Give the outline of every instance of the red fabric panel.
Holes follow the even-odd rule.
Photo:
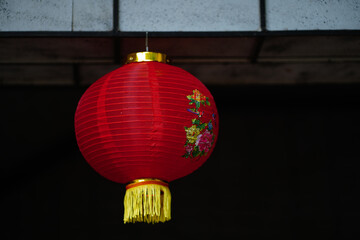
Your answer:
[[[144,178],[157,178],[168,182],[189,174],[202,165],[209,157],[214,147],[218,134],[218,115],[213,97],[204,85],[192,75],[181,69],[167,64],[155,62],[143,62],[125,65],[101,78],[88,88],[79,102],[75,116],[75,129],[77,141],[81,152],[89,164],[100,174],[110,180],[121,183],[127,183],[135,179]],[[195,124],[201,130],[190,128]],[[201,94],[196,96],[195,90]],[[186,140],[192,137],[191,142]],[[192,100],[197,97],[198,101]],[[200,96],[203,101],[200,103]],[[200,120],[193,123],[196,119]]]

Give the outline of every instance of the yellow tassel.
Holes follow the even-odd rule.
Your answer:
[[[124,200],[124,223],[133,223],[138,222],[155,223],[169,221],[171,218],[171,194],[169,189],[168,184],[160,180],[154,179],[139,179],[128,185],[127,184],[127,188]]]

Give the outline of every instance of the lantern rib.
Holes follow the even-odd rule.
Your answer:
[[[126,90],[128,91],[122,91],[114,92],[116,91],[109,92],[102,94],[97,94],[97,92],[91,93],[92,92],[86,93],[88,98],[94,98],[98,99],[100,97],[105,96],[109,97],[106,99],[113,99],[112,97],[110,98],[109,95],[119,95],[124,93],[129,94],[131,93],[131,98],[147,97],[151,97],[151,90],[145,91],[132,91]],[[175,92],[163,92],[161,93],[167,94],[171,94],[171,95],[184,97],[184,94],[180,94]],[[144,96],[133,96],[134,93],[139,93],[143,94],[146,93],[150,95]],[[179,98],[173,97],[175,98],[169,97],[161,97],[161,99],[170,99],[179,100]],[[123,96],[119,97],[114,97],[115,99],[128,98],[130,97],[128,96]],[[184,90],[184,92],[190,92],[185,90]],[[94,95],[96,96],[91,96]]]
[[[139,116],[146,117],[162,117],[178,119],[184,120],[188,120],[188,118],[184,117],[175,116],[163,115],[145,114],[130,114],[126,115],[121,115],[121,118],[126,117],[141,117]],[[120,117],[114,117],[116,116],[111,117],[105,116],[106,117],[97,118],[97,122],[98,120],[109,119],[107,120],[111,119],[118,118]],[[80,124],[85,124],[89,122],[93,121],[95,120],[90,120],[88,121],[83,122]]]
[[[144,88],[149,87],[146,85],[150,83],[146,81],[121,81],[121,79],[117,80],[119,81],[113,81],[109,83],[110,87],[113,88],[121,87],[123,86],[127,88]],[[171,81],[165,81],[161,79],[163,78],[158,78],[161,82],[161,87],[166,87],[170,85],[172,85],[184,87],[185,88],[179,88],[182,89],[189,90],[189,87],[191,87],[195,85],[186,82],[181,79],[177,78],[167,78],[167,80],[173,80]],[[95,89],[91,90],[93,91],[97,90]],[[140,84],[138,85],[135,84]]]
[[[102,163],[102,161],[91,161],[92,165],[97,165],[101,164],[102,165],[96,168],[96,169],[100,170],[107,169],[109,165],[110,166],[137,166],[142,163],[147,163],[142,165],[152,165],[146,160],[132,160],[131,163],[127,162],[128,163],[124,163],[116,162],[118,163],[111,162],[107,162],[107,164]],[[107,159],[112,160],[124,158],[136,158],[147,159],[152,158],[155,156],[145,155],[135,155],[133,156],[120,156],[107,158]],[[155,157],[157,158],[155,159],[162,159],[162,161],[157,162],[160,163],[168,163],[168,158],[160,155]],[[171,167],[173,168],[171,169],[178,170],[178,167]],[[171,166],[173,165],[168,165]]]
[[[145,102],[122,102],[110,104],[106,105],[108,106],[117,105],[124,104],[122,105],[133,104],[151,104],[151,102],[147,102],[149,101]],[[92,104],[96,104],[96,101],[91,101],[93,102],[85,102],[87,103],[83,105],[80,107],[87,110],[86,106]],[[176,104],[167,102],[162,103],[164,104],[176,106],[184,107],[184,106],[180,104]],[[109,99],[107,100],[122,99],[127,99],[130,97],[118,97]],[[160,98],[163,99],[167,99],[176,100],[180,100],[176,98],[162,97]],[[80,112],[83,110],[79,109],[79,113]],[[148,96],[147,98],[149,98]]]
[[[169,69],[169,68],[165,70],[163,69],[161,70],[163,74],[166,73],[172,73],[183,74],[193,76],[193,75],[181,69],[176,67],[178,69]],[[134,70],[133,70],[122,69],[122,71],[120,72],[115,73],[119,75],[124,74],[131,74],[138,73],[136,74],[142,73],[146,73],[144,69],[137,69],[137,70],[135,73]],[[172,67],[174,67],[173,65]],[[125,66],[126,68],[126,65]]]
[[[167,159],[164,157],[159,157],[156,159],[163,159],[165,160],[158,163],[164,163],[162,164],[167,165],[167,170],[162,173],[163,176],[167,176],[165,178],[163,177],[160,179],[167,181],[171,181],[176,179],[182,176],[184,176],[191,173],[196,170],[199,166],[194,167],[195,169],[191,171],[187,171],[189,170],[182,168],[184,167],[179,168],[179,164],[178,166],[174,166],[168,165],[168,164],[165,159]],[[106,169],[102,168],[101,171],[99,168],[99,171],[109,173],[116,171],[115,169],[123,168],[121,167],[123,166],[127,166],[134,167],[138,166],[138,162],[133,163],[135,164],[130,164],[128,163],[123,165],[119,164],[117,164],[111,169]],[[145,176],[143,175],[138,177],[138,178],[151,177],[149,176]],[[196,161],[200,163],[201,163],[200,158]],[[149,167],[149,164],[144,166]],[[149,156],[143,156],[145,158],[144,159]],[[182,169],[181,170],[181,171],[178,170]],[[177,177],[174,176],[178,175],[177,176]]]
[[[160,155],[159,155],[155,157],[152,155],[135,155],[131,156],[119,156],[106,158],[109,160],[122,159],[132,158],[136,158],[138,159],[140,158],[145,160],[132,160],[131,163],[127,162],[128,163],[122,163],[116,162],[118,163],[111,162],[107,162],[107,164],[103,164],[102,162],[106,161],[104,160],[97,160],[97,158],[90,158],[94,161],[90,161],[95,165],[101,164],[102,167],[99,169],[102,169],[106,167],[104,166],[115,165],[136,165],[139,163],[148,163],[145,165],[149,165],[149,159],[162,159],[164,160],[159,163],[165,162],[163,163],[168,163],[168,157]],[[179,159],[181,159],[181,156],[179,156]],[[176,169],[176,167],[173,168]],[[107,154],[110,155],[112,154]]]
[[[179,83],[180,80],[182,82],[186,82],[179,78],[168,78],[158,77],[159,80],[161,80],[161,84],[169,84],[178,85],[182,86],[189,87],[189,84],[183,84]],[[111,88],[117,85],[123,85],[127,83],[131,83],[131,87],[145,87],[143,86],[134,86],[134,83],[140,83],[147,84],[150,82],[146,81],[113,81],[109,83],[109,84]],[[177,80],[179,82],[170,81],[165,81],[162,79],[171,80]],[[115,79],[118,80],[123,80],[121,79]],[[192,81],[188,81],[189,83]],[[127,86],[125,87],[129,87],[130,86]],[[113,80],[115,80],[114,78]]]
[[[106,110],[106,113],[123,111],[136,110],[154,110],[155,108],[127,108],[125,109],[120,109],[110,110]],[[96,115],[100,112],[95,112],[93,113],[87,114],[76,120],[76,121],[80,121],[81,119],[85,119],[89,117],[90,116]],[[179,112],[173,109],[159,108],[157,108],[155,109],[160,110],[167,112],[174,112],[178,113]],[[123,114],[122,114],[121,116],[128,116]],[[112,116],[108,116],[106,117],[110,117]],[[170,116],[172,116],[171,114]]]
[[[151,165],[148,160],[154,158],[158,160],[158,159],[162,159],[162,161],[157,162],[159,163],[163,163],[168,164],[168,158],[164,156],[159,155],[155,157],[152,155],[135,155],[131,156],[123,156],[109,157],[106,159],[110,160],[121,159],[126,159],[130,158],[133,159],[130,164],[129,162],[126,163],[118,163],[120,162],[115,163],[110,161],[105,163],[102,161],[97,160],[97,158],[90,158],[92,159],[91,163],[94,165],[102,165],[96,169],[100,169],[99,170],[105,169],[109,166],[118,165],[116,166],[127,165],[133,165],[135,166],[139,164],[140,163],[147,163],[143,165]],[[140,159],[138,158],[145,159],[143,160],[135,160],[132,158]],[[177,167],[173,167],[173,169],[178,169]],[[178,157],[181,158],[181,156]],[[107,154],[110,155],[112,154]]]
[[[112,81],[117,80],[127,80],[138,79],[138,81],[143,80],[141,81],[146,81],[146,77],[147,77],[145,73],[144,74],[124,73],[118,74],[120,73],[115,73],[114,77],[111,79]],[[187,78],[182,77],[184,76],[179,77],[180,74],[181,76],[181,73],[169,72],[160,72],[162,73],[158,73],[155,77],[157,78],[168,79],[174,79],[174,78],[188,82],[195,83],[192,81],[195,77],[192,75],[187,75],[191,77]]]
[[[125,91],[117,91],[119,92],[112,91],[105,94],[104,95],[114,94],[125,93],[131,93],[131,94],[135,93],[139,93],[144,94],[142,93],[150,94],[147,96],[151,96],[151,91],[148,87],[140,86],[134,86],[130,87],[133,89],[130,91],[128,86],[123,86],[125,87],[114,87],[111,89],[121,88],[128,89]],[[92,97],[92,95],[96,95],[96,97],[100,97],[102,95],[98,95],[98,92],[100,92],[100,90],[96,90],[94,91],[90,91],[86,93],[89,96],[87,97]],[[174,95],[182,96],[184,95],[176,93],[170,92]],[[133,90],[136,89],[138,88],[147,89],[142,91],[138,90]]]
[[[130,120],[128,121],[123,121],[117,117],[102,117],[104,118],[99,118],[96,120],[89,120],[85,122],[79,123],[81,124],[76,123],[76,125],[80,130],[82,126],[92,122],[95,122],[97,127],[101,126],[105,126],[109,124],[108,122],[104,123],[98,123],[102,120],[112,120],[114,124],[115,123],[121,124],[126,123],[131,123],[135,121]],[[183,125],[183,122],[179,122],[174,119],[176,119],[180,121],[181,121],[185,118],[180,117],[176,117],[172,116],[161,115],[161,117],[163,117],[169,120],[169,118],[171,118],[175,120],[173,121],[167,121],[169,123],[178,123],[179,125]],[[137,117],[135,116],[140,116],[147,117],[145,116],[151,117],[155,115],[140,115],[134,114],[136,115],[123,115],[126,117],[132,116]],[[139,122],[143,122],[145,121],[152,122],[156,121],[153,119],[146,119],[142,120],[136,120]],[[159,120],[156,122],[166,122],[163,120]],[[114,119],[119,119],[115,121],[114,120]]]
[[[132,73],[128,72],[130,73],[115,73],[115,74],[111,80],[113,81],[116,80],[121,80],[126,79],[124,80],[139,79],[144,79],[145,82],[147,77],[145,73],[145,72],[139,74],[139,73],[134,74],[132,71]],[[184,81],[193,83],[194,76],[190,74],[191,75],[187,75],[190,76],[189,78],[179,77],[180,73],[164,71],[164,72],[159,73],[155,76],[158,78],[166,79],[170,79],[174,78],[184,80]]]
[[[120,183],[127,183],[134,179],[135,176],[136,179],[147,178],[151,178],[153,175],[150,171],[137,176],[136,176],[131,172],[130,174],[127,170],[127,172],[123,172],[121,175],[121,179],[120,177],[112,179],[112,181]],[[178,170],[175,169],[177,168],[169,168],[169,171],[163,172],[159,178],[161,178],[161,180],[169,182],[182,177],[186,175],[191,173],[192,172],[181,173],[179,174]],[[109,174],[114,172],[115,171],[118,172],[121,167],[117,166],[116,166],[113,171],[106,171],[102,170],[100,171],[96,169],[96,170],[101,176],[101,173],[107,173]],[[124,167],[135,167],[132,165],[124,165]],[[124,179],[128,179],[126,180],[124,182]]]
[[[80,126],[84,124],[80,124],[80,125],[76,124],[76,127],[81,129],[77,131],[79,133],[86,130],[93,128],[97,128],[106,125],[111,125],[108,123],[101,123],[103,124],[98,124],[94,126],[88,127],[82,129],[80,128],[82,127]],[[131,120],[127,121],[124,121],[113,123],[110,124],[122,124],[127,123],[144,122],[151,122],[154,120]],[[183,126],[183,123],[174,122],[166,121],[163,120],[162,122],[164,122],[178,125]],[[95,121],[97,120],[93,120],[91,121]]]
[[[133,130],[144,129],[146,131],[150,129],[149,127],[136,127],[130,128],[132,127],[128,127],[126,128],[114,128],[112,129],[113,131],[117,130],[115,131],[122,130]],[[91,132],[91,133],[81,136],[78,137],[78,140],[83,140],[81,139],[86,138],[94,134],[98,134],[98,132]],[[166,128],[167,131],[175,132],[179,132],[177,133],[182,134],[183,132],[183,130],[179,130],[171,128]],[[82,134],[77,134],[77,136],[80,135]],[[95,139],[99,139],[97,138],[92,138]],[[110,135],[108,136],[113,136],[111,135]],[[130,134],[132,134],[131,132]]]
[[[168,170],[165,172],[161,174],[166,177],[162,177],[162,180],[169,181],[171,181],[181,177],[182,176],[192,173],[190,172],[186,172],[178,173],[179,169],[178,167],[172,167],[168,166]],[[125,164],[123,165],[113,165],[111,169],[107,169],[101,168],[102,169],[97,168],[97,171],[100,172],[107,173],[111,173],[115,171],[120,168],[122,168],[126,166],[131,166],[129,167],[136,166],[140,167],[139,164]],[[142,175],[136,178],[144,178],[149,177],[151,176],[146,176]],[[133,176],[129,179],[134,178],[134,176]],[[146,165],[144,166],[148,167],[150,166]],[[145,155],[144,157],[146,157]],[[177,175],[179,176],[176,176]]]
[[[139,153],[139,150],[126,150],[118,151],[103,153],[100,154],[95,152],[99,150],[99,149],[96,150],[91,152],[87,152],[86,156],[87,156],[94,160],[94,159],[98,159],[99,157],[103,157],[103,156],[115,154],[130,153]],[[172,150],[166,151],[162,149],[157,149],[156,152],[159,153],[163,153],[167,154],[176,153]],[[109,150],[118,147],[112,147],[110,148],[104,148],[104,150]],[[182,154],[179,150],[179,157],[184,154]],[[128,155],[126,156],[132,156],[130,155],[126,154]],[[83,150],[85,150],[84,148]],[[160,148],[160,145],[159,146]]]
[[[150,102],[118,102],[116,103],[112,103],[107,105],[108,107],[109,108],[117,106],[121,107],[119,106],[126,105],[131,105],[148,104],[149,106]],[[184,106],[179,104],[167,103],[162,103],[162,105],[166,105],[175,106],[179,108],[177,109],[183,109],[185,110]],[[92,109],[97,109],[97,106],[92,106],[94,107],[89,107],[85,109],[79,109],[80,112],[83,113],[87,111],[94,110]],[[82,118],[77,118],[80,119]],[[128,107],[127,109],[129,109]],[[111,109],[110,111],[112,111]]]
[[[144,147],[144,144],[126,144],[128,145],[123,145],[119,146],[106,148],[107,149],[117,148],[117,149],[121,148],[132,147]],[[78,145],[80,146],[82,150],[85,150],[89,148],[87,147],[81,147],[84,145]],[[89,154],[93,153],[94,152],[98,151],[98,149],[96,149],[93,151],[86,152]],[[173,149],[178,150],[173,147],[171,147],[167,146],[168,149]],[[122,142],[120,141],[112,141],[115,142]],[[93,147],[97,145],[95,144],[94,144]],[[108,143],[109,143],[109,141],[105,142]],[[121,152],[125,152],[127,151],[123,151]],[[167,142],[169,142],[168,140]],[[173,150],[172,152],[174,152]]]
[[[162,91],[162,88],[163,89],[167,89],[181,91],[185,92],[189,91],[189,87],[185,88],[179,88],[171,87],[159,86],[159,90],[160,88],[161,90],[156,91],[157,92],[162,92],[160,93],[165,94],[170,93],[176,95],[182,95],[177,93],[171,92]],[[111,94],[116,93],[116,94],[121,93],[123,92],[111,92]],[[129,92],[133,93],[134,92],[127,90],[129,91],[122,91],[125,92]],[[150,91],[153,92],[154,92],[154,91]],[[114,88],[116,88],[115,86]]]
[[[159,157],[161,154],[165,154],[167,155],[171,153],[172,152],[158,152],[158,154],[155,158],[154,155],[152,155],[146,154],[148,155],[136,155],[130,156],[132,155],[127,155],[122,157],[118,156],[114,157],[114,159],[129,158],[134,158],[145,157],[143,158],[147,160],[143,160],[143,162],[147,162],[151,159],[159,159]],[[108,154],[104,154],[94,157],[86,155],[94,163],[100,163],[102,162],[102,158],[106,156],[108,160],[112,159],[108,156],[112,156],[120,153],[106,153]],[[164,163],[167,163],[165,159],[166,159],[166,157],[162,157],[164,158]],[[178,158],[181,158],[182,154],[179,154]],[[105,167],[107,165],[105,164],[101,164]],[[133,163],[138,162],[133,160]],[[112,163],[107,163],[110,165],[112,165]],[[137,161],[140,162],[142,161]]]
[[[121,91],[114,91],[118,89],[118,88],[122,89],[126,89],[126,87],[114,87],[105,95],[117,94],[121,94],[125,93],[129,94],[138,93],[146,93],[150,95],[156,91],[148,90],[150,91],[131,91],[127,90]],[[183,94],[179,94],[175,92],[169,91],[168,92],[162,91],[157,91],[155,92],[160,92],[165,94],[169,94],[181,96],[185,96]],[[190,92],[186,90],[188,89],[183,89],[168,87],[167,86],[166,89],[175,90],[181,90],[185,92]],[[165,88],[166,87],[159,87],[161,88]]]
[[[117,109],[108,110],[105,112],[115,112],[120,111],[120,112],[124,111],[135,110],[151,110],[155,108],[127,108],[123,109],[119,108]],[[97,113],[98,112],[92,111],[90,111],[98,108],[96,107],[92,107],[85,110],[92,113],[85,114],[87,115],[80,117],[82,118],[77,118],[77,122],[78,121],[92,115]],[[177,110],[171,109],[161,108],[161,110],[166,111],[175,111]],[[182,110],[184,109],[183,105],[181,108],[180,105],[178,109],[182,109]],[[123,105],[121,104],[113,104],[110,106],[119,105]],[[81,113],[84,114],[85,111]],[[165,105],[164,103],[163,105]]]
[[[184,141],[180,141],[166,140],[155,140],[150,138],[150,139],[135,138],[131,138],[132,141],[139,141],[139,140],[143,141],[150,140],[148,141],[165,142],[170,142],[178,144],[183,144]],[[89,148],[90,147],[97,146],[95,145],[101,144],[115,142],[113,143],[117,142],[130,141],[128,140],[115,140],[111,139],[113,140],[103,141],[102,141],[98,143],[90,145],[86,147],[82,147],[83,150],[85,150]],[[167,135],[175,137],[173,136],[179,137],[176,135]],[[138,146],[144,146],[145,144],[140,145]],[[132,135],[130,134],[125,134],[130,136]],[[114,136],[116,136],[115,134]],[[123,147],[122,145],[121,147]]]
[[[120,82],[110,83],[112,89],[115,88],[145,88],[148,86],[138,85],[134,85],[134,82],[130,82],[132,84],[127,85],[125,84],[129,82],[127,82],[123,81],[124,82]],[[172,81],[166,82],[168,81],[161,81],[161,87],[167,87],[170,85],[174,85],[184,87],[179,89],[189,90],[189,84],[183,84]],[[144,82],[144,84],[148,84],[148,82]],[[178,80],[179,82],[179,79],[172,79],[174,80]]]
[[[149,131],[149,133],[151,133],[149,127],[130,127],[128,128],[112,128],[113,131],[130,130],[136,130],[143,129],[143,131]],[[78,138],[78,140],[81,140],[95,134],[99,134],[99,132],[95,131],[94,131],[84,135],[80,134],[77,134]],[[170,127],[169,127],[165,129],[172,132],[177,132],[182,135],[183,131],[176,129],[174,129]],[[180,125],[179,123],[178,125]],[[95,126],[94,127],[95,129]],[[96,128],[97,130],[97,127]]]

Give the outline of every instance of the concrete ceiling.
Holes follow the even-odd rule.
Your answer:
[[[166,53],[171,59],[173,65],[183,68],[197,77],[206,84],[217,85],[262,84],[353,83],[360,82],[360,36],[258,36],[254,37],[157,37],[149,39],[149,50]],[[5,37],[0,39],[0,82],[4,85],[89,85],[108,72],[121,66],[124,58],[129,52],[144,51],[144,38],[135,37]]]

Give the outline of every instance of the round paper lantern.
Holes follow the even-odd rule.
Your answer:
[[[171,195],[168,186],[169,182],[189,174],[198,168],[208,159],[214,148],[218,134],[218,115],[214,100],[207,88],[196,78],[180,68],[167,64],[166,54],[150,52],[141,52],[128,55],[127,64],[105,75],[89,87],[80,100],[75,115],[75,129],[78,145],[85,159],[99,174],[112,181],[127,184],[124,202],[124,222],[145,222],[152,223],[170,220]]]

